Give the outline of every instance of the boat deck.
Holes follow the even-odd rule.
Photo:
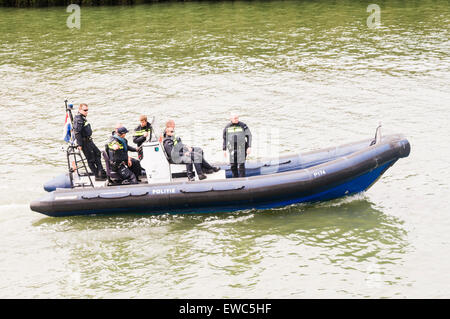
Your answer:
[[[225,170],[221,170],[210,174],[206,174],[207,178],[199,182],[202,182],[206,181],[226,179]],[[95,188],[108,186],[109,187],[120,186],[120,184],[114,185],[108,185],[108,180],[102,181],[96,181],[93,175],[90,176],[94,187]],[[88,176],[81,176],[80,179],[74,180],[81,187],[85,187],[90,185]],[[188,179],[185,175],[180,177],[172,177],[172,182],[188,182]],[[140,180],[139,184],[148,184],[147,176],[142,174],[139,178]],[[175,172],[174,171],[173,175],[180,175],[183,171]],[[199,181],[196,173],[195,177],[195,181]]]

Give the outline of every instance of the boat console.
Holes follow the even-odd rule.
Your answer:
[[[161,142],[159,141],[150,141],[145,143],[142,145],[143,151],[143,158],[141,161],[141,165],[145,171],[147,179],[147,183],[151,184],[160,183],[166,183],[174,181],[187,180],[186,165],[184,164],[176,164],[170,163],[167,155]],[[226,178],[224,169],[208,175],[207,180],[225,179]],[[194,166],[195,178],[198,181],[198,176]]]

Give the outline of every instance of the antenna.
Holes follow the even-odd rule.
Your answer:
[[[375,143],[378,144],[381,140],[382,136],[381,131],[382,124],[381,121],[380,121],[378,126],[376,130],[375,139]]]

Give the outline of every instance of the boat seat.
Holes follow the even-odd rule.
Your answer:
[[[160,145],[164,155],[165,155],[166,158],[170,165],[171,164],[172,164],[168,155],[166,151],[163,143],[161,141]]]
[[[117,184],[121,184],[122,181],[118,173],[112,170],[111,168],[111,164],[109,156],[107,152],[106,151],[102,151],[102,154],[105,161],[106,173],[108,180],[109,183],[113,185]]]
[[[161,148],[169,164],[169,168],[171,173],[172,178],[188,177],[187,176],[186,164],[182,163],[173,163],[170,159],[165,149],[163,144],[161,142]],[[194,174],[197,175],[196,171],[194,166]]]

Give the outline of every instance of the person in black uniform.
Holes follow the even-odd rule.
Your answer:
[[[203,151],[201,148],[195,147],[189,147],[182,143],[180,138],[175,136],[174,132],[175,130],[173,121],[169,121],[164,132],[164,136],[163,145],[170,162],[178,164],[182,163],[186,164],[186,168],[189,182],[194,180],[193,164],[197,172],[199,180],[204,180],[207,176],[203,173],[204,169],[209,171],[207,173],[217,172],[220,168],[211,166],[204,158]]]
[[[143,152],[141,146],[145,141],[150,141],[152,136],[152,132],[153,130],[151,125],[147,120],[147,116],[145,115],[141,115],[139,119],[140,121],[140,125],[135,128],[135,133],[133,137],[133,141],[138,147],[138,156],[139,160],[142,160],[143,156]]]
[[[129,145],[125,137],[128,131],[124,126],[117,128],[117,134],[112,135],[109,141],[108,146],[109,151],[111,155],[110,159],[112,165],[112,169],[118,173],[123,181],[122,184],[134,184],[138,183],[139,179],[142,169],[139,161],[135,159],[128,156],[128,151],[137,152],[136,148]]]
[[[88,113],[88,105],[84,103],[79,105],[79,112],[74,118],[73,123],[73,127],[76,141],[78,145],[78,149],[83,151],[84,154],[88,163],[88,165],[92,172],[95,176],[96,180],[106,180],[106,173],[102,165],[101,160],[101,155],[100,151],[94,143],[91,137],[92,133],[91,127],[86,118]]]
[[[114,135],[118,135],[118,129],[123,126],[123,124],[119,122],[117,123],[116,124],[114,129],[111,133],[111,135],[109,139],[105,145],[105,151],[107,152],[110,159],[112,158],[113,154],[112,149],[111,151],[109,147],[109,143],[110,143],[114,141]]]
[[[226,156],[226,151],[228,148],[229,156],[229,160],[231,165],[232,177],[245,177],[245,163],[246,157],[250,154],[251,148],[252,136],[250,130],[246,124],[239,121],[239,116],[233,113],[230,118],[230,122],[225,127],[223,131],[223,148],[225,158]]]

